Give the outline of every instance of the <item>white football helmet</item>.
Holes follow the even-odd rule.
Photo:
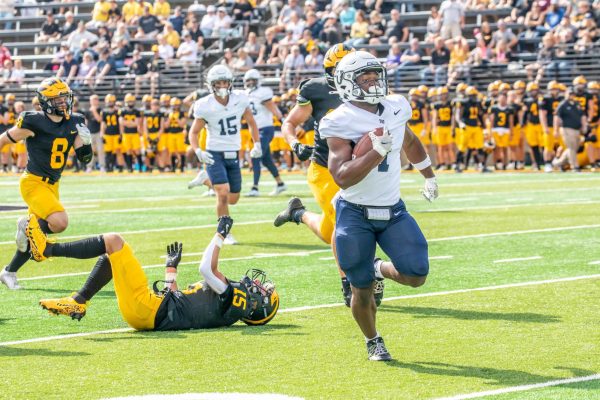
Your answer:
[[[233,74],[227,66],[223,65],[216,65],[210,69],[207,75],[207,84],[209,91],[219,97],[225,98],[230,94],[233,88]],[[229,85],[227,88],[223,88],[215,89],[213,84],[218,81],[229,81]]]
[[[378,61],[376,57],[369,53],[364,51],[355,51],[344,56],[337,66],[335,72],[335,84],[336,90],[342,101],[350,101],[365,102],[371,104],[378,104],[388,95],[387,73],[385,67]],[[357,84],[356,80],[361,74],[373,71],[378,73],[376,84],[368,88],[368,92],[364,90]]]
[[[249,69],[245,74],[243,80],[245,89],[247,89],[251,90],[260,87],[261,83],[262,77],[259,71],[255,69]],[[248,81],[256,81],[253,85]]]

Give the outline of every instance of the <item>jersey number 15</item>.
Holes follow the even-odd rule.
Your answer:
[[[236,118],[237,117],[233,116],[226,119],[223,119],[219,120],[219,124],[221,129],[220,134],[221,135],[235,135],[238,131],[237,127]]]

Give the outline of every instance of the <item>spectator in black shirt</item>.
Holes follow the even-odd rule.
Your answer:
[[[187,29],[191,36],[193,40],[197,42],[199,37],[204,37],[204,36],[201,29],[200,28],[199,22],[195,19],[194,19],[187,23]]]
[[[72,12],[69,11],[65,13],[65,22],[62,27],[61,34],[62,34],[62,38],[66,38],[73,32],[77,29],[78,25],[74,20],[74,16]]]
[[[394,38],[400,42],[407,42],[409,37],[409,30],[400,19],[400,12],[396,9],[391,9],[391,19],[388,23],[389,27],[387,31],[387,35],[388,39]]]
[[[170,22],[175,30],[180,36],[182,33],[185,20],[181,12],[181,6],[177,6],[174,11],[173,15],[169,17],[168,22]],[[193,39],[196,40],[197,38]]]
[[[61,32],[60,28],[57,22],[56,22],[53,14],[49,13],[47,16],[46,22],[42,25],[40,33],[36,41],[44,43],[57,40],[60,38]]]
[[[129,46],[129,42],[125,39],[121,39],[117,45],[117,48],[113,50],[113,58],[115,63],[116,69],[125,67],[125,61],[127,57],[130,50]]]
[[[577,159],[577,152],[580,142],[580,134],[587,132],[588,126],[587,116],[577,100],[575,90],[569,89],[567,98],[560,103],[556,111],[554,119],[554,134],[557,138],[560,133],[569,151],[569,162],[572,168],[576,171],[580,171]]]
[[[440,37],[435,40],[435,47],[431,55],[431,60],[429,66],[422,71],[422,78],[423,84],[430,85],[432,76],[434,77],[434,85],[437,87],[445,85],[447,78],[447,72],[450,59],[450,52],[445,45],[444,40]]]
[[[234,20],[246,20],[248,21],[252,19],[253,13],[253,8],[251,4],[249,4],[248,0],[235,0],[235,2],[232,9],[232,13]]]
[[[65,59],[60,66],[57,72],[57,77],[62,77],[66,82],[70,84],[75,78],[77,74],[78,68],[79,63],[77,61],[74,57],[72,51],[67,51],[65,55]]]
[[[385,32],[385,28],[382,22],[381,14],[378,11],[374,10],[369,14],[369,24],[368,29],[369,38],[378,38],[384,35]]]
[[[305,28],[310,30],[313,38],[318,38],[320,35],[323,28],[323,21],[317,18],[316,14],[313,12],[309,12],[306,16],[306,21]]]
[[[155,16],[150,14],[150,10],[148,6],[145,6],[143,15],[139,18],[138,23],[139,27],[137,35],[136,33],[136,38],[155,38],[159,31],[162,27],[159,20]]]
[[[323,29],[319,37],[321,41],[326,43],[329,46],[342,41],[341,31],[342,33],[341,27],[338,23],[338,18],[336,14],[332,12],[327,17],[327,19],[324,24]]]
[[[133,50],[133,57],[127,75],[128,80],[134,80],[135,84],[135,94],[137,97],[140,92],[140,89],[143,82],[149,78],[145,75],[148,73],[148,61],[143,59],[139,50]]]
[[[100,84],[103,81],[104,77],[116,74],[116,66],[108,48],[101,51],[99,61],[89,74],[91,77],[95,77],[95,81],[96,85]]]

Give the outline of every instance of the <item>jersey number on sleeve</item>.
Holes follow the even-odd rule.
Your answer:
[[[233,116],[226,119],[223,119],[219,120],[219,124],[221,129],[220,134],[221,135],[235,135],[237,132],[237,125],[235,122],[236,118],[237,117]]]
[[[65,163],[65,152],[68,146],[68,142],[66,138],[58,138],[53,141],[51,153],[50,164],[51,168],[58,169],[62,168]]]
[[[246,293],[236,288],[234,288],[234,294],[232,302],[232,305],[236,307],[245,309],[246,307]]]

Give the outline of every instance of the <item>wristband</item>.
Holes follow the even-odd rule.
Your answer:
[[[9,131],[7,131],[5,132],[8,138],[11,142],[16,144],[18,142],[14,140],[9,133]]]
[[[426,158],[420,162],[411,164],[418,170],[423,170],[432,165],[431,159],[430,159],[429,155],[426,155]]]

